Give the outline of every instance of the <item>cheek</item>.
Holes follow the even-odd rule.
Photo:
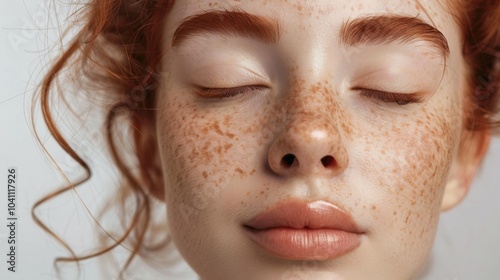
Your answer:
[[[409,126],[406,130],[393,127],[393,132],[397,141],[388,141],[385,149],[391,147],[397,149],[391,163],[392,169],[388,171],[393,173],[393,178],[397,176],[391,189],[387,193],[398,197],[398,201],[392,207],[401,211],[394,215],[398,225],[402,225],[404,229],[410,230],[415,227],[420,232],[407,232],[421,236],[437,222],[443,192],[451,162],[456,136],[454,130],[450,128],[451,123],[447,123],[436,116],[430,117],[431,121]]]
[[[441,105],[430,105],[423,108],[412,116],[364,127],[355,131],[363,131],[363,135],[353,136],[360,139],[359,146],[364,147],[363,155],[371,155],[361,159],[363,167],[369,175],[364,178],[370,180],[371,188],[376,190],[376,195],[372,189],[367,191],[372,193],[371,219],[377,221],[377,229],[384,234],[374,237],[381,240],[378,244],[385,244],[385,250],[391,251],[389,258],[400,258],[402,253],[406,255],[405,259],[413,259],[419,262],[423,261],[432,245],[439,216],[442,197],[449,170],[459,137],[461,125],[460,115],[458,107],[452,108]]]
[[[256,112],[255,108],[244,108],[240,105],[237,110],[227,106],[222,110],[213,110],[201,109],[193,102],[186,102],[182,98],[168,97],[158,105],[160,109],[157,118],[158,140],[162,160],[168,219],[171,234],[179,250],[189,262],[206,262],[207,256],[198,252],[216,252],[222,248],[214,248],[212,242],[199,242],[206,239],[209,233],[220,232],[222,228],[234,230],[228,227],[228,220],[234,219],[228,205],[232,205],[236,199],[228,199],[237,189],[241,182],[254,179],[257,174],[262,172],[262,160],[265,156],[273,131],[272,123],[276,123],[278,106],[262,106],[266,109]]]
[[[207,109],[194,102],[186,102],[182,98],[168,97],[160,105],[161,110],[157,113],[160,149],[165,177],[165,190],[167,198],[167,206],[171,213],[182,211],[184,217],[186,211],[179,208],[186,208],[190,209],[187,219],[199,219],[202,212],[208,213],[215,210],[218,201],[232,179],[242,180],[249,178],[261,170],[255,170],[262,166],[262,159],[267,158],[265,153],[274,129],[271,123],[276,123],[275,118],[282,114],[276,114],[279,106],[261,106],[265,109],[256,112],[255,107],[263,104],[256,104],[247,107],[235,106],[233,110],[230,106],[225,106],[223,110],[216,108]]]
[[[159,149],[163,167],[166,203],[170,232],[176,243],[181,253],[187,254],[201,250],[200,244],[196,242],[206,233],[206,229],[201,226],[208,221],[215,210],[214,202],[220,195],[220,190],[229,176],[238,171],[239,167],[231,166],[229,158],[240,150],[236,144],[240,136],[235,133],[231,124],[230,113],[216,117],[203,115],[194,105],[189,105],[181,98],[174,96],[165,96],[163,100],[159,102],[159,110],[157,116],[157,124]]]
[[[196,107],[184,104],[174,98],[162,105],[162,112],[159,116],[159,140],[161,147],[161,154],[164,167],[165,177],[168,194],[178,202],[178,198],[183,197],[187,199],[192,196],[192,192],[200,191],[197,186],[208,184],[216,188],[223,184],[223,179],[233,172],[237,172],[238,168],[230,168],[229,156],[240,150],[236,145],[239,137],[232,128],[231,121],[231,114],[216,116],[208,116],[200,113]]]

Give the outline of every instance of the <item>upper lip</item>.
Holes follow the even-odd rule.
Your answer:
[[[278,203],[269,209],[258,214],[245,224],[245,226],[255,230],[262,230],[274,228],[313,229],[333,229],[355,233],[362,233],[362,232],[351,216],[345,211],[339,207],[327,201],[320,200],[309,202],[298,200],[294,200]]]

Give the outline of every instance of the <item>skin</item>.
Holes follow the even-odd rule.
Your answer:
[[[459,142],[462,132],[463,80],[465,65],[461,55],[458,27],[443,6],[436,1],[405,2],[377,0],[370,1],[204,1],[176,1],[165,23],[165,58],[162,63],[161,89],[157,97],[157,138],[164,175],[168,220],[172,238],[183,257],[204,280],[219,279],[413,279],[426,262],[433,243],[440,211],[461,201],[478,161],[466,164],[459,161]],[[365,233],[359,248],[341,257],[326,261],[305,261],[280,259],[264,251],[243,234],[242,224],[264,209],[291,198],[329,201],[346,210]],[[344,20],[367,14],[396,14],[418,16],[441,31],[449,42],[450,54],[446,61],[429,45],[421,42],[347,48],[339,44],[338,31]],[[271,46],[251,39],[211,34],[197,36],[174,48],[170,48],[173,32],[182,19],[206,10],[232,7],[278,20],[283,30],[279,44]],[[361,95],[353,86],[398,92],[407,90],[423,92],[424,102],[401,105]],[[209,87],[235,87],[249,85],[266,85],[228,98],[209,98],[198,95],[194,85]],[[288,167],[278,164],[285,154],[294,154],[300,164]],[[335,159],[335,164],[324,167],[319,160],[328,155]]]

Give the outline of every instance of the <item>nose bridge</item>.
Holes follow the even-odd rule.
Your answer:
[[[308,116],[314,115],[317,117],[333,117],[333,115],[337,110],[338,105],[337,94],[327,78],[322,82],[317,82],[313,84],[308,84],[306,80],[299,80],[294,82],[285,104],[289,115],[294,118],[295,114],[306,121]]]
[[[293,130],[297,135],[302,134],[301,138],[311,140],[313,135],[318,135],[319,132],[330,137],[336,138],[340,138],[339,129],[339,123],[343,111],[340,104],[338,95],[333,84],[325,77],[324,81],[308,84],[305,79],[294,82],[291,90],[285,103],[285,109],[287,117],[287,121],[286,126]]]

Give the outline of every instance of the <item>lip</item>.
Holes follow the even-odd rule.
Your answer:
[[[291,260],[327,260],[334,259],[353,251],[361,245],[361,238],[364,234],[348,213],[337,206],[323,200],[311,202],[293,200],[276,204],[272,208],[257,215],[244,225],[244,231],[251,240],[270,253],[278,257]]]

